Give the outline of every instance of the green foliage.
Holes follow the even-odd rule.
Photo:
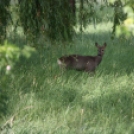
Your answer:
[[[127,17],[124,21],[122,25],[118,26],[116,30],[116,35],[118,36],[123,35],[127,37],[130,37],[132,34],[134,37],[134,18],[133,20],[134,16],[134,8],[132,7],[133,5],[130,7],[131,6],[126,6],[124,7],[124,11],[127,15]]]
[[[24,58],[29,58],[31,56],[32,52],[36,51],[32,48],[28,46],[24,46],[24,48],[22,49],[17,46],[10,43],[6,41],[5,40],[4,45],[0,46],[0,58],[1,56],[0,65],[0,71],[8,71],[6,72],[10,71],[10,69],[14,66],[17,61],[19,61],[19,58],[22,56],[26,57]]]
[[[9,101],[11,96],[10,96],[13,91],[11,91],[10,87],[7,85],[9,84],[11,80],[14,75],[13,73],[13,69],[17,62],[19,62],[20,58],[20,57],[29,58],[31,57],[29,56],[31,56],[34,51],[35,53],[35,49],[28,46],[24,46],[23,48],[19,48],[19,47],[6,41],[5,41],[3,45],[0,46],[0,72],[1,76],[0,81],[0,118],[1,120],[2,116],[7,114],[8,112],[9,105],[7,104],[11,103]]]
[[[96,10],[98,10],[97,8],[95,11],[95,8],[97,5],[98,4],[93,1],[86,1],[80,0],[78,11],[79,11],[79,17],[78,15],[80,25],[81,25],[80,29],[82,32],[82,28],[87,26],[87,24],[93,20],[95,24],[96,14]],[[100,6],[101,5],[97,6],[100,7]]]
[[[113,29],[113,33],[116,33],[116,26],[117,28],[118,26],[117,31],[118,36],[122,30],[127,36],[133,34],[134,29],[130,29],[133,27],[133,21],[130,25],[132,26],[125,26],[126,28],[123,26],[125,22],[124,21],[128,19],[132,19],[133,17],[134,5],[133,0],[113,0],[107,1],[103,0],[101,1],[97,1],[81,0],[77,1],[73,0],[63,0],[65,1],[57,0],[52,0],[46,1],[38,0],[34,0],[26,1],[28,0],[19,1],[15,5],[12,2],[11,7],[11,8],[9,8],[10,4],[10,0],[5,0],[0,2],[0,9],[1,13],[0,22],[0,42],[2,43],[6,37],[6,31],[8,24],[9,20],[10,21],[14,22],[12,28],[16,30],[17,25],[18,26],[22,26],[22,27],[27,38],[28,39],[32,42],[38,41],[38,37],[44,36],[45,38],[61,40],[65,40],[72,39],[74,31],[74,27],[76,23],[76,19],[78,23],[79,21],[81,32],[84,26],[85,28],[88,24],[93,22],[94,26],[96,25],[96,22],[100,22],[110,18],[110,21],[114,21]],[[115,9],[114,10],[114,15],[112,14],[107,14],[106,7],[110,6]],[[107,17],[106,19],[103,18],[101,12],[105,13]],[[110,15],[113,15],[114,19],[111,19]],[[12,10],[14,10],[14,14]],[[12,13],[12,17],[11,19],[11,15]],[[77,15],[77,20],[76,18]]]
[[[86,27],[90,25],[88,24],[93,24],[94,26],[95,27],[96,27],[98,23],[110,21],[112,22],[113,20],[113,7],[110,7],[106,1],[102,1],[104,0],[98,2],[93,0],[88,1],[80,0],[81,1],[77,3],[77,8],[78,14],[77,12],[78,20],[78,24],[80,25],[80,29],[82,32],[83,28],[88,28]]]
[[[7,65],[12,65],[18,60],[20,56],[20,52],[19,48],[13,45],[6,42],[5,41],[4,45],[0,46],[0,52],[1,56],[0,67],[1,69]]]
[[[113,5],[114,7],[114,23],[113,28],[113,32],[114,34],[116,30],[116,26],[120,25],[122,21],[124,21],[126,19],[126,15],[123,11],[123,5],[121,1],[122,0],[118,0],[116,1],[115,1]]]
[[[1,44],[6,37],[6,28],[8,24],[8,21],[12,19],[11,18],[10,13],[8,9],[10,4],[10,0],[3,0],[5,1],[0,1],[0,42]]]
[[[60,39],[58,38],[64,39],[68,39],[72,38],[71,33],[72,35],[73,27],[73,23],[75,19],[73,15],[72,14],[71,8],[69,4],[68,0],[61,1],[59,0],[51,0],[47,1],[37,0],[30,0],[32,1],[22,0],[24,1],[20,1],[19,6],[20,7],[19,11],[20,21],[21,23],[25,33],[29,38],[34,39],[41,34],[43,34],[51,39]]]
[[[132,0],[125,0],[127,1],[119,0],[114,0],[111,2],[115,4],[112,5],[116,6],[113,8],[115,9],[114,14],[114,20],[113,33],[116,33],[117,37],[121,36],[122,35],[123,35],[128,38],[129,37],[132,35],[134,35],[134,18],[133,20],[134,16],[134,1]]]

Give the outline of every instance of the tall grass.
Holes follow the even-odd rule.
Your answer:
[[[3,134],[7,133],[26,134],[122,134],[124,133],[133,134],[134,130],[134,74],[133,65],[134,41],[132,38],[128,39],[120,38],[112,40],[110,33],[112,25],[108,22],[107,26],[105,23],[97,25],[97,29],[92,28],[91,26],[86,29],[84,33],[80,33],[78,30],[73,42],[66,45],[60,44],[60,42],[53,44],[50,42],[46,42],[43,44],[47,47],[41,49],[29,60],[22,59],[15,67],[11,74],[8,78],[6,84],[2,87],[8,91],[8,99],[5,100],[7,105],[6,104],[5,114],[2,114],[0,122],[1,126],[0,132]],[[67,70],[63,72],[60,70],[57,64],[57,58],[65,54],[78,53],[84,55],[94,55],[97,53],[94,45],[95,41],[102,45],[105,41],[107,44],[106,52],[100,65],[97,69],[95,76],[90,76],[84,72],[79,72],[72,70]]]

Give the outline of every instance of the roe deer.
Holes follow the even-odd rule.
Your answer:
[[[105,48],[106,48],[107,44],[105,42],[103,46],[99,46],[98,43],[95,43],[96,48],[97,46],[98,52],[97,56],[84,56],[73,54],[75,55],[64,56],[58,59],[57,61],[59,66],[63,68],[72,69],[82,71],[90,72],[94,72],[97,66],[101,63]]]

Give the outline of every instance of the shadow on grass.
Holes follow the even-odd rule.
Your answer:
[[[115,91],[105,94],[100,95],[102,96],[95,97],[85,102],[85,100],[83,104],[85,111],[86,111],[90,110],[91,114],[96,115],[102,115],[108,118],[116,118],[120,120],[120,121],[124,121],[126,124],[127,122],[129,123],[131,122],[132,124],[133,112],[133,98],[134,100],[132,93],[132,89],[129,89],[125,88],[118,91],[117,92],[115,88]]]

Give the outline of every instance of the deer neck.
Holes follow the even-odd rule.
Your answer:
[[[95,59],[96,64],[99,65],[102,59],[102,55],[98,54]]]

